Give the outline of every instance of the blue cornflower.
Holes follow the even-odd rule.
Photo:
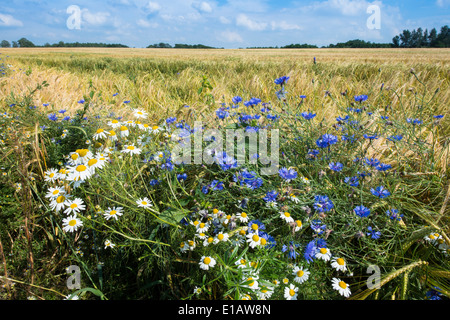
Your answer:
[[[385,171],[392,168],[392,165],[388,164],[380,163],[377,167],[376,165],[376,170],[381,171]]]
[[[62,109],[58,111],[59,113],[63,114],[68,111],[64,109]]]
[[[187,178],[187,174],[185,173],[181,173],[183,174],[177,174],[177,180],[179,181],[188,179]]]
[[[329,164],[329,168],[334,171],[338,172],[342,170],[343,168],[343,164],[338,162],[335,163],[333,162]]]
[[[128,100],[126,100],[122,103],[127,104],[131,102],[132,101]]]
[[[265,244],[264,248],[269,249],[275,247],[276,243],[276,241],[274,237],[266,233],[261,231],[258,235],[266,240],[266,244]]]
[[[119,93],[115,93],[114,95],[113,93],[113,97],[117,96],[118,94]]]
[[[357,176],[352,176],[354,177],[346,177],[344,180],[345,183],[351,186],[356,187],[359,185],[359,181]]]
[[[178,119],[175,117],[170,117],[166,119],[166,123],[169,124],[173,123]]]
[[[282,77],[275,79],[274,82],[275,84],[283,86],[289,79],[291,77],[283,76]]]
[[[347,142],[352,143],[356,141],[355,135],[354,134],[350,136],[346,135],[344,135],[341,137],[342,141],[349,141]]]
[[[223,182],[221,182],[217,180],[213,180],[209,185],[209,188],[212,190],[223,190],[224,186]]]
[[[279,170],[279,176],[288,182],[296,178],[298,174],[294,169],[288,169],[284,167]]]
[[[377,231],[375,231],[372,227],[368,226],[367,229],[370,232],[367,232],[368,237],[369,236],[371,236],[372,239],[379,239],[381,235],[381,232]]]
[[[407,118],[407,123],[412,123],[414,125],[418,125],[422,124],[422,120],[418,119]]]
[[[259,236],[260,231],[264,230],[266,229],[264,223],[256,219],[257,220],[253,220],[249,221],[247,226],[248,228],[248,232],[251,233],[257,233]]]
[[[305,260],[309,263],[313,261],[315,258],[316,253],[317,249],[316,242],[313,240],[307,244],[305,249],[304,256]]]
[[[159,184],[159,180],[155,179],[151,179],[153,180],[150,180],[149,184],[150,186],[154,186]]]
[[[289,245],[283,245],[282,248],[282,252],[288,252],[288,257],[292,259],[296,259],[296,258],[298,254],[295,249],[300,245],[296,244],[292,241],[291,242],[290,240]]]
[[[371,140],[374,140],[379,138],[377,134],[371,135],[364,134],[364,138]]]
[[[399,141],[404,137],[401,135],[393,135],[387,138],[387,139],[391,141]]]
[[[79,104],[83,104],[86,102],[84,101],[86,100],[82,99],[78,101]]]
[[[313,119],[316,115],[314,112],[314,114],[310,112],[302,112],[301,115],[304,119],[309,120]]]
[[[311,229],[317,234],[320,235],[326,230],[326,225],[321,222],[323,221],[316,219],[314,220],[312,220],[310,224]]]
[[[236,96],[232,98],[232,102],[235,104],[239,104],[237,103],[242,102],[242,98],[240,96]]]
[[[223,119],[229,116],[229,112],[223,109],[224,108],[219,108],[221,109],[216,110],[216,115],[219,119]]]
[[[267,192],[264,198],[262,199],[266,202],[276,202],[276,201],[278,194],[275,190],[273,190],[268,192]]]
[[[48,115],[48,119],[53,121],[57,121],[58,119],[56,113],[51,113],[53,114]]]
[[[308,151],[308,155],[312,158],[316,158],[317,156],[320,152],[319,150],[313,149]]]
[[[331,145],[336,144],[338,140],[336,136],[329,134],[324,134],[323,136],[316,141],[317,146],[321,148],[325,148]]]
[[[209,187],[207,186],[203,186],[201,190],[202,193],[207,194],[208,194],[209,190]]]
[[[49,106],[49,103],[44,103],[43,106],[45,107]]]
[[[440,292],[441,290],[439,287],[433,286],[433,288],[429,291],[426,292],[426,299],[431,300],[442,300],[442,293]]]
[[[367,165],[374,167],[378,166],[380,163],[380,161],[378,159],[372,158],[371,159],[365,158],[365,161]]]
[[[354,213],[358,216],[362,218],[366,217],[370,215],[370,209],[365,207],[366,206],[361,205],[354,208]]]
[[[328,197],[329,196],[320,195],[316,195],[315,197],[315,201],[316,201],[313,206],[314,206],[315,209],[320,212],[326,212],[331,210],[334,206],[334,205]]]
[[[256,176],[256,174],[254,171],[248,172],[247,169],[244,169],[236,176],[234,178],[235,181],[240,183],[241,186],[244,185],[248,188],[254,190],[260,187],[263,183],[263,182],[262,178]]]
[[[444,117],[444,115],[435,115],[437,116],[433,116],[433,118],[438,119],[440,119]]]
[[[300,95],[299,97],[302,99],[306,99],[307,96],[305,95]]]
[[[347,115],[343,118],[340,116],[336,118],[336,121],[339,122],[345,122],[349,119],[349,115]]]
[[[384,186],[379,186],[374,189],[375,188],[371,188],[371,190],[370,190],[373,195],[378,197],[382,199],[387,197],[391,194],[390,193]]]
[[[67,116],[62,119],[64,121],[69,121],[70,120],[70,116]]]
[[[360,102],[360,103],[367,100],[368,98],[368,96],[366,95],[358,95],[354,97],[354,98],[356,102]]]
[[[279,115],[275,115],[267,114],[266,117],[268,119],[274,121],[278,119],[279,118],[281,117]]]
[[[400,212],[396,209],[391,209],[386,211],[387,216],[392,220],[400,221],[403,216],[403,214],[397,214]]]
[[[218,164],[224,172],[225,171],[237,167],[237,160],[232,157],[227,155],[225,151],[221,152],[223,153],[219,153],[216,157],[216,160]]]

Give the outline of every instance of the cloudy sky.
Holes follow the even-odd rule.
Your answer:
[[[321,46],[354,39],[359,39],[375,42],[391,42],[392,38],[404,29],[429,28],[440,28],[445,25],[450,25],[450,0],[388,0],[376,1],[354,0],[206,0],[133,0],[0,0],[0,40],[14,41],[24,37],[38,45],[60,42],[90,42],[119,43],[134,47],[145,47],[150,44],[164,42],[172,45],[176,43],[201,44],[217,47],[231,48],[263,46],[282,46],[294,43],[306,43]]]

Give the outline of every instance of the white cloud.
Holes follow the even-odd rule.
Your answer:
[[[89,24],[94,25],[101,25],[108,21],[108,17],[111,15],[107,12],[104,12],[92,13],[87,9],[83,9],[82,12],[82,16],[83,20]]]
[[[212,12],[212,8],[210,4],[207,2],[193,2],[192,5],[193,8],[201,12],[207,13],[211,13]]]
[[[0,26],[12,27],[23,26],[23,23],[12,16],[7,14],[1,14],[0,12]]]
[[[447,6],[450,5],[450,0],[437,0],[436,3],[436,5],[442,8]]]
[[[245,27],[250,30],[255,31],[261,31],[267,28],[267,23],[254,21],[249,18],[244,14],[239,14],[236,19],[236,25]]]
[[[220,15],[219,20],[222,24],[230,24],[231,22],[230,20],[223,16],[221,16]]]
[[[150,3],[149,1],[145,8],[150,12],[148,13],[155,13],[159,11],[160,11],[161,7],[159,4],[160,3],[150,1]]]
[[[239,43],[243,42],[243,40],[241,36],[236,32],[228,31],[224,31],[220,33],[220,35],[219,40],[231,43],[235,43],[239,42]]]
[[[302,28],[296,24],[290,24],[283,20],[283,21],[278,22],[274,21],[271,22],[271,26],[272,30],[302,30]]]
[[[138,26],[145,28],[155,28],[159,26],[158,23],[154,22],[152,22],[142,19],[140,19],[136,22]]]

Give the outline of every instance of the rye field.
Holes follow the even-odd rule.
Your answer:
[[[0,299],[9,300],[146,300],[447,300],[450,294],[449,237],[450,49],[143,49],[21,48],[0,50]]]

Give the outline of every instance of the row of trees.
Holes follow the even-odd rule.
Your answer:
[[[120,44],[116,44],[94,43],[81,43],[77,42],[73,43],[66,43],[62,41],[58,41],[60,42],[52,44],[48,43],[44,44],[42,47],[121,47],[125,48],[129,46]],[[8,40],[2,40],[0,43],[0,47],[4,48],[15,47],[13,48],[26,47],[41,47],[35,44],[26,38],[22,38],[17,41],[12,41],[12,45]]]
[[[173,46],[167,43],[159,43],[157,44],[153,44],[146,47],[149,48],[180,48],[199,49],[214,49],[214,47],[212,47],[200,44],[193,45],[183,44],[176,44]]]
[[[427,47],[436,48],[450,48],[450,30],[448,26],[443,26],[438,34],[436,28],[434,28],[429,31],[426,29],[419,28],[415,30],[405,30],[400,34],[394,37],[392,41],[392,47],[415,48]]]

